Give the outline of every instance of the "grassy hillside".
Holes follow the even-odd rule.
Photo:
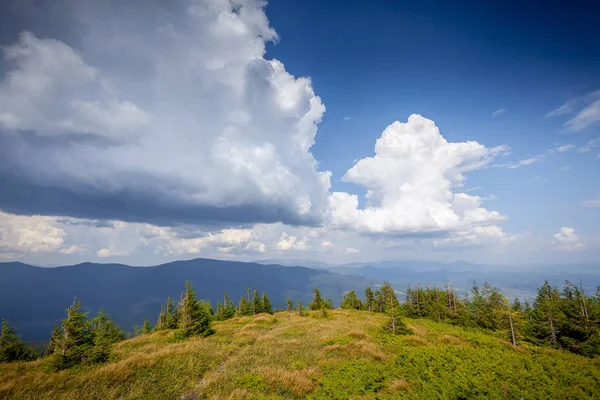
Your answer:
[[[422,319],[406,319],[415,336],[394,336],[380,329],[387,319],[385,315],[361,311],[333,310],[327,319],[320,318],[320,311],[305,318],[288,312],[236,318],[214,324],[215,335],[175,343],[172,331],[163,331],[115,344],[111,362],[93,367],[84,367],[58,372],[48,372],[44,360],[25,363],[0,364],[0,398],[21,399],[252,399],[304,398],[317,399],[370,399],[381,398],[458,399],[462,398],[501,399],[600,398],[600,359],[589,359],[562,351],[536,347],[515,347],[497,336]]]

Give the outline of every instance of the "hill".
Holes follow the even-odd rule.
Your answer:
[[[25,399],[258,399],[301,398],[320,399],[363,399],[406,398],[410,399],[523,398],[528,399],[597,398],[600,393],[600,362],[598,358],[589,359],[562,351],[528,345],[516,348],[495,334],[452,326],[422,319],[405,319],[415,333],[411,336],[392,335],[380,329],[387,319],[385,315],[363,311],[333,310],[325,320],[318,311],[306,317],[287,312],[235,318],[214,324],[215,335],[175,342],[172,331],[162,331],[116,343],[110,363],[58,372],[47,372],[43,360],[25,363],[0,364],[0,399]]]
[[[48,340],[54,324],[64,318],[64,311],[75,296],[83,302],[86,310],[95,315],[101,307],[125,330],[132,331],[133,325],[141,325],[147,317],[154,323],[162,305],[168,296],[178,300],[184,280],[191,280],[200,298],[212,302],[214,306],[226,291],[233,296],[240,296],[249,287],[268,292],[274,307],[285,308],[287,296],[305,302],[311,301],[313,287],[319,287],[324,295],[339,303],[344,291],[354,289],[362,292],[369,283],[368,279],[356,275],[342,274],[302,267],[287,267],[240,262],[221,261],[208,259],[184,260],[151,267],[135,267],[119,264],[102,264],[86,263],[64,267],[42,268],[16,262],[0,264],[0,317],[6,317],[27,341]]]

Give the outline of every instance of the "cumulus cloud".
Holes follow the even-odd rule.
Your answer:
[[[434,122],[419,115],[411,115],[406,123],[395,122],[385,129],[375,146],[375,156],[359,160],[343,177],[344,181],[357,184],[366,188],[366,205],[360,209],[358,196],[342,192],[333,192],[329,198],[330,208],[329,220],[332,226],[369,233],[382,233],[404,235],[441,234],[451,231],[463,231],[479,225],[490,225],[505,219],[501,214],[481,207],[482,198],[459,192],[465,180],[465,174],[486,166],[499,154],[507,150],[505,146],[488,148],[476,142],[449,143],[440,133]]]
[[[567,130],[575,132],[580,131],[594,125],[600,121],[600,90],[597,90],[576,98],[570,99],[556,109],[549,112],[546,117],[566,116],[568,115],[571,117],[563,124]]]
[[[62,247],[64,240],[65,234],[64,230],[54,225],[54,218],[45,216],[28,216],[8,214],[0,211],[0,252],[21,253],[41,253],[57,251]]]
[[[561,227],[558,233],[554,235],[554,241],[557,250],[562,251],[573,251],[580,250],[585,246],[580,241],[578,236],[573,228],[567,227]]]
[[[343,181],[366,188],[365,200],[347,192],[330,192],[330,171],[320,171],[311,151],[325,107],[313,90],[310,79],[291,76],[280,61],[265,59],[265,43],[278,40],[266,17],[262,0],[201,0],[177,2],[127,2],[86,0],[75,2],[28,2],[7,10],[0,20],[26,21],[28,15],[48,16],[45,27],[32,22],[3,42],[0,78],[0,188],[0,255],[52,253],[71,258],[90,256],[114,258],[142,255],[148,257],[216,256],[260,256],[265,253],[290,254],[307,251],[345,255],[378,253],[379,239],[390,249],[407,237],[435,247],[511,241],[497,224],[506,217],[481,205],[486,198],[470,195],[463,188],[467,173],[487,166],[507,150],[505,146],[490,148],[476,142],[447,142],[432,121],[414,114],[405,123],[395,122],[384,131],[375,146],[375,155],[358,160],[343,176]]]
[[[320,172],[310,150],[325,108],[307,78],[296,78],[288,73],[281,61],[264,59],[265,43],[277,38],[264,13],[264,2],[256,0],[200,0],[192,2],[152,3],[137,7],[129,3],[116,6],[117,2],[52,2],[53,12],[64,10],[79,30],[76,36],[62,40],[39,37],[25,30],[16,42],[3,46],[4,68],[0,88],[0,181],[9,193],[0,199],[0,208],[20,213],[35,213],[158,223],[283,222],[294,224],[318,224],[322,219],[330,185],[328,172]],[[43,196],[44,202],[33,200]]]

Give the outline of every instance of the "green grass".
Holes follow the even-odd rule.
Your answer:
[[[387,317],[374,313],[333,309],[327,319],[302,317],[289,313],[238,318],[214,324],[215,334],[207,338],[195,338],[176,343],[171,332],[165,331],[128,340],[115,345],[111,362],[107,364],[58,372],[49,372],[43,360],[26,363],[0,364],[0,398],[21,399],[225,399],[397,399],[549,399],[600,398],[600,362],[558,350],[529,346],[516,348],[496,335],[428,321],[406,319],[415,336],[394,336],[381,330]]]

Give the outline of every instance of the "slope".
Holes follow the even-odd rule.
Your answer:
[[[217,333],[207,338],[194,338],[181,342],[174,342],[172,331],[162,331],[116,344],[113,357],[109,364],[53,373],[45,371],[44,361],[0,365],[0,398],[23,399],[205,399],[276,399],[283,398],[338,399],[359,398],[363,399],[406,398],[410,399],[459,398],[503,399],[596,398],[600,395],[600,362],[557,350],[535,347],[515,347],[494,335],[424,320],[406,319],[415,336],[393,336],[381,330],[385,315],[361,311],[333,310],[325,320],[316,313],[303,317],[288,312],[237,318],[213,324]]]

